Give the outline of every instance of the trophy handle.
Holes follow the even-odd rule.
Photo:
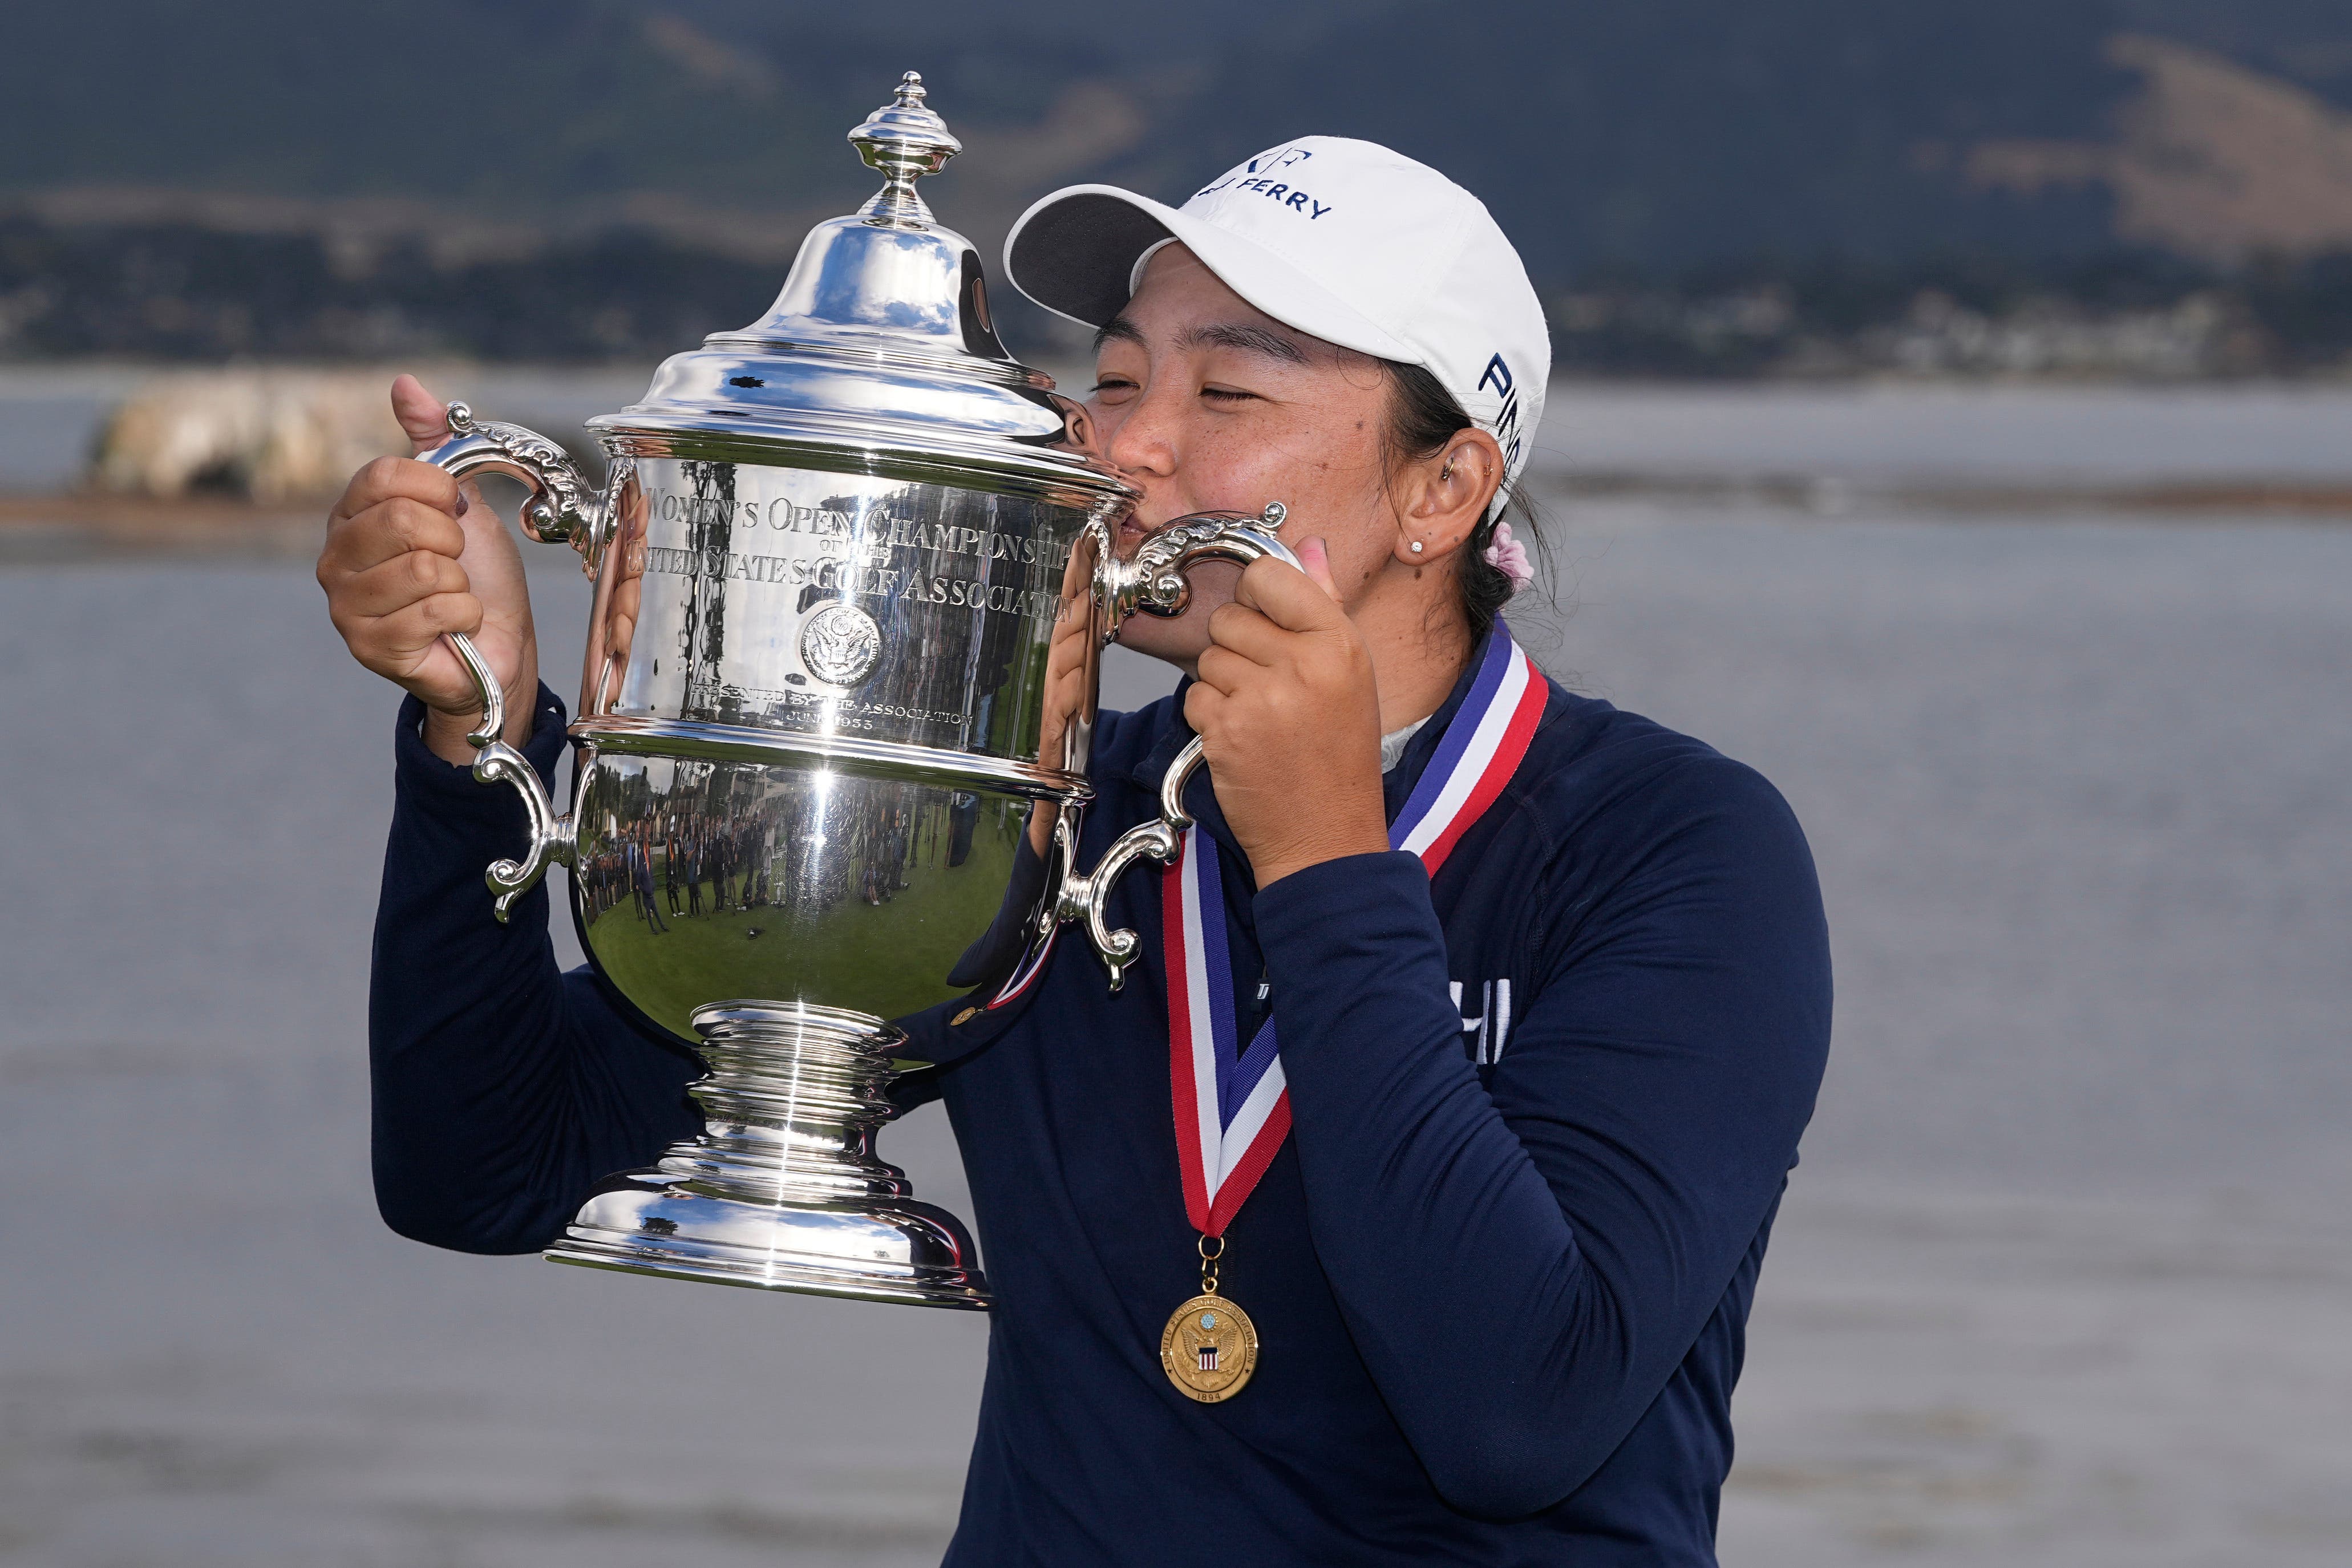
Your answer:
[[[465,402],[451,402],[446,412],[451,439],[418,458],[463,478],[482,471],[500,473],[523,483],[532,492],[520,517],[524,532],[536,541],[568,543],[592,560],[609,528],[606,507],[562,447],[552,441],[520,425],[476,420]]]
[[[1269,556],[1297,568],[1298,559],[1276,535],[1287,515],[1284,504],[1275,501],[1259,515],[1207,513],[1178,520],[1148,538],[1131,560],[1119,561],[1106,553],[1097,577],[1096,594],[1108,612],[1110,632],[1137,611],[1167,617],[1181,614],[1190,601],[1190,568],[1206,559],[1228,559],[1244,565]],[[1140,943],[1133,928],[1109,929],[1106,914],[1109,894],[1126,868],[1140,859],[1171,865],[1181,853],[1181,833],[1193,823],[1182,805],[1183,792],[1204,758],[1204,743],[1196,736],[1171,762],[1160,786],[1160,817],[1131,829],[1114,842],[1090,874],[1073,872],[1065,880],[1055,904],[1055,919],[1064,922],[1084,920],[1092,942],[1108,971],[1112,991],[1121,988],[1126,968],[1137,956]]]
[[[1245,566],[1267,555],[1299,567],[1296,555],[1276,537],[1286,517],[1286,507],[1273,501],[1258,515],[1210,511],[1178,519],[1146,538],[1131,559],[1121,562],[1105,549],[1095,584],[1096,596],[1108,612],[1107,642],[1133,613],[1140,611],[1166,618],[1181,614],[1190,601],[1189,570],[1203,559],[1227,559]]]
[[[419,458],[462,478],[480,471],[499,472],[524,483],[532,492],[522,511],[522,528],[534,540],[572,543],[592,564],[605,535],[608,512],[558,444],[521,426],[476,421],[467,404],[453,401],[446,410],[451,440]],[[509,783],[521,797],[529,820],[529,845],[521,861],[499,859],[485,873],[499,923],[507,923],[513,904],[540,881],[551,862],[572,864],[573,841],[572,819],[557,814],[548,791],[527,758],[505,741],[504,694],[486,661],[468,635],[452,632],[445,636],[475,684],[483,708],[481,720],[467,737],[478,754],[471,773],[480,784]]]

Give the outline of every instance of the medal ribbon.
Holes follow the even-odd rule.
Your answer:
[[[1215,841],[1194,826],[1184,832],[1181,861],[1163,879],[1163,927],[1168,981],[1171,1092],[1179,1160],[1188,1219],[1204,1237],[1220,1238],[1274,1158],[1291,1126],[1290,1109],[1272,1019],[1239,1051],[1223,886]],[[1417,853],[1433,877],[1470,826],[1496,801],[1523,758],[1542,713],[1548,689],[1544,678],[1498,622],[1470,689],[1389,833],[1391,847]]]
[[[1035,942],[1013,974],[985,1006],[984,1010],[992,1011],[1010,1005],[1026,992],[1043,971],[1052,952],[1060,924],[1057,919],[1047,929],[1042,941]]]

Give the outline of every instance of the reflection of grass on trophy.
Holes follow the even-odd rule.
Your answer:
[[[656,934],[625,895],[589,925],[588,944],[613,983],[658,1021],[690,1041],[692,1011],[710,1002],[733,999],[803,1000],[893,1019],[961,994],[943,981],[966,949],[988,930],[1009,884],[1023,817],[1009,810],[1003,829],[985,821],[961,866],[915,862],[903,870],[904,885],[877,905],[851,887],[815,909],[763,904],[713,913],[710,883],[703,883],[703,914],[672,915],[658,887],[655,901],[667,931]]]

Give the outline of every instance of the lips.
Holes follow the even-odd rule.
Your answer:
[[[1121,559],[1131,558],[1133,551],[1146,539],[1169,525],[1172,518],[1156,522],[1144,522],[1132,513],[1120,519],[1114,545]]]

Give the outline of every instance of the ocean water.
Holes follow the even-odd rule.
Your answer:
[[[1687,730],[1763,770],[1790,800],[1815,846],[1832,925],[1840,1002],[1832,1070],[1767,1264],[1737,1406],[1741,1458],[1724,1501],[1723,1559],[1736,1564],[2318,1565],[2352,1560],[2351,1138],[2352,866],[2352,528],[2251,518],[1906,515],[1865,501],[1845,516],[1642,498],[1563,501],[1549,531],[1559,604],[1514,612],[1523,640],[1570,684]],[[915,1563],[934,1561],[953,1521],[986,1326],[970,1317],[700,1288],[432,1251],[384,1231],[368,1193],[362,998],[389,783],[390,692],[344,657],[299,562],[215,556],[0,567],[0,669],[6,669],[0,857],[0,1563],[38,1565]],[[1593,471],[1943,473],[1951,412],[1927,398],[1829,429],[1869,395],[1563,392],[1552,419],[1619,444]],[[1959,401],[2101,482],[2148,473],[2217,429],[2196,473],[2336,476],[2341,402],[2188,393],[2180,423],[2148,428],[2145,394],[2014,393]],[[926,1111],[883,1140],[933,1202],[966,1203],[945,1121]],[[533,576],[551,668],[578,645],[580,580],[551,553]],[[1155,666],[1115,667],[1114,702],[1165,689]]]
[[[2095,488],[2253,480],[2324,485],[2352,478],[2352,389],[2330,384],[2149,387],[1892,383],[1703,388],[1563,383],[1549,398],[1533,462],[1538,472],[1720,479],[1790,476],[1928,486],[2019,486]]]

